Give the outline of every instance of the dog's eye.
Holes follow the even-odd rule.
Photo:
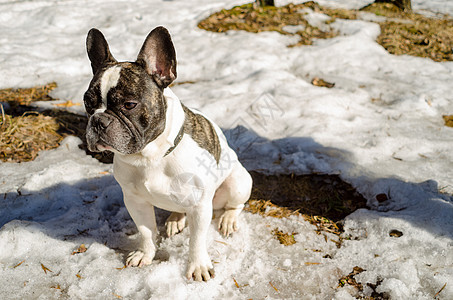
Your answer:
[[[127,108],[125,109],[130,110],[136,107],[137,105],[137,103],[135,102],[125,102],[124,104],[124,108]]]

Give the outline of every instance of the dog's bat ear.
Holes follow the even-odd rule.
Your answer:
[[[163,88],[167,87],[172,82],[175,80],[177,75],[176,70],[176,53],[169,33],[167,29],[160,26],[151,31],[147,37],[138,55],[136,62],[144,67],[148,74],[152,76],[158,85]]]
[[[108,44],[103,34],[96,28],[92,28],[88,33],[86,41],[87,52],[90,60],[92,68],[94,74],[104,65],[108,63],[112,63],[117,62],[110,52]]]

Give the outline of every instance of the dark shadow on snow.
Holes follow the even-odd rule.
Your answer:
[[[379,217],[396,218],[405,220],[415,226],[438,236],[445,236],[453,240],[453,196],[440,193],[437,182],[433,180],[419,183],[406,182],[396,178],[373,178],[362,172],[357,172],[353,155],[343,150],[322,146],[311,138],[307,137],[291,137],[274,140],[269,140],[259,136],[254,132],[242,126],[224,132],[231,147],[235,149],[241,162],[250,170],[255,170],[259,172],[254,177],[254,185],[260,189],[257,195],[268,195],[271,201],[275,204],[293,209],[297,209],[302,213],[310,215],[316,215],[327,218],[336,222],[358,209],[364,208],[370,211],[379,211]],[[354,178],[349,177],[352,182],[345,182],[342,173],[346,170],[358,175]],[[269,168],[260,168],[267,165],[277,170],[278,175],[270,173]],[[390,232],[399,228],[390,228],[387,236],[391,236]],[[327,174],[323,169],[325,164],[325,169],[335,174]],[[353,188],[350,183],[360,188],[359,191]],[[264,164],[256,163],[264,160]]]
[[[352,166],[353,157],[344,151],[325,147],[306,137],[293,137],[270,141],[242,127],[224,131],[230,144],[236,150],[240,159],[245,166],[255,170],[255,187],[261,186],[262,195],[271,195],[270,200],[275,204],[303,210],[305,201],[309,203],[307,214],[318,213],[322,216],[332,218],[331,211],[346,206],[352,208],[348,213],[365,206],[370,210],[379,211],[382,216],[403,219],[436,235],[448,237],[453,240],[453,203],[451,197],[438,192],[437,183],[433,181],[417,184],[390,178],[384,179],[356,178],[356,182],[363,183],[362,190],[357,191],[341,179],[341,175],[313,174],[316,166],[324,161],[330,168],[339,160],[343,170]],[[80,181],[73,184],[62,183],[41,190],[12,192],[3,195],[0,199],[0,227],[9,227],[4,225],[14,220],[19,220],[26,224],[35,224],[48,235],[57,239],[75,241],[79,243],[99,242],[123,254],[133,249],[129,236],[138,232],[124,205],[120,188],[111,174]],[[287,176],[293,179],[304,175],[304,184],[312,185],[311,190],[326,189],[339,199],[331,208],[324,200],[311,196],[302,195],[296,191],[287,191],[291,186],[279,185],[278,176]],[[156,214],[161,235],[165,235],[164,224],[169,212],[157,209]],[[272,175],[259,167],[278,164],[279,171],[288,175]],[[297,174],[294,168],[306,161],[304,173],[309,174],[312,167],[312,174],[308,175]],[[420,208],[427,213],[420,216]],[[359,206],[353,201],[363,201]],[[366,196],[366,204],[360,193]],[[14,227],[22,224],[14,222]],[[376,195],[385,194],[386,198]]]

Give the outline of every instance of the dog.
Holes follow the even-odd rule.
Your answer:
[[[185,106],[168,87],[176,78],[176,53],[169,32],[163,27],[157,27],[146,37],[135,62],[117,62],[110,52],[108,44],[102,33],[93,27],[87,35],[86,46],[93,73],[93,77],[84,96],[84,103],[89,119],[86,132],[88,149],[93,152],[112,151],[114,155],[114,176],[122,189],[125,204],[141,236],[140,247],[129,254],[126,260],[126,266],[149,266],[155,255],[157,230],[154,206],[171,212],[166,222],[166,233],[170,237],[184,229],[187,220],[190,232],[189,250],[186,277],[198,281],[207,281],[214,276],[214,269],[207,250],[207,235],[214,210],[223,209],[217,228],[225,237],[238,230],[238,217],[251,193],[252,178],[238,160],[236,153],[230,148],[220,128],[201,113]]]

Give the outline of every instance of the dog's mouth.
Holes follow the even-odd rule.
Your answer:
[[[142,148],[142,144],[135,137],[125,130],[125,132],[117,131],[119,134],[111,135],[113,134],[105,134],[105,132],[99,132],[91,128],[87,132],[87,142],[88,150],[92,152],[100,152],[109,151],[120,154],[133,154],[139,152]]]
[[[92,143],[88,142],[88,150],[92,152],[97,152],[110,151],[114,151],[114,148],[99,140],[98,142]]]
[[[100,143],[99,143],[94,146],[97,151],[99,152],[108,151],[112,151],[112,152],[116,150],[112,147],[111,146]]]
[[[90,129],[87,129],[87,136],[86,134],[88,150],[92,152],[115,151],[114,150],[114,149],[109,143],[104,140],[101,134],[92,128],[88,128]]]

